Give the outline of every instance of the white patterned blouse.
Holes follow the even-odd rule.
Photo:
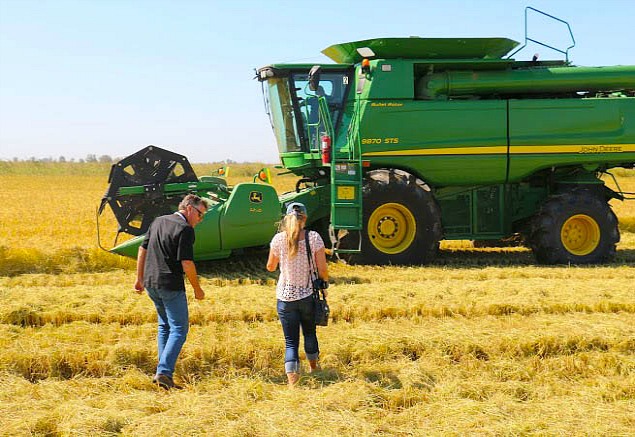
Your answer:
[[[280,232],[275,235],[270,244],[271,251],[279,260],[279,264],[280,274],[276,290],[276,298],[282,301],[293,301],[302,299],[311,295],[313,291],[309,281],[309,268],[304,238],[300,239],[297,253],[295,257],[289,258],[288,249],[286,243],[286,232]],[[309,231],[309,241],[313,258],[315,261],[315,253],[320,249],[325,247],[323,240],[317,232],[313,231]]]

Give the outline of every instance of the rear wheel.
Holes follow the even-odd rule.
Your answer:
[[[532,229],[530,237],[530,244],[538,261],[547,264],[557,264],[564,263],[581,264],[598,263],[606,261],[615,255],[616,245],[620,238],[617,218],[606,201],[599,195],[591,190],[580,189],[554,196],[547,200],[532,223]]]
[[[399,170],[376,170],[369,174],[364,186],[363,207],[364,228],[361,233],[361,253],[348,257],[351,261],[364,264],[388,264],[401,265],[422,264],[430,261],[436,253],[441,235],[440,211],[432,194],[423,182]],[[355,247],[349,242],[348,247]]]

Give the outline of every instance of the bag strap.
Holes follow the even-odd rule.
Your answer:
[[[309,268],[309,286],[313,289],[313,279],[317,279],[318,275],[317,268],[313,259],[310,245],[309,240],[309,231],[305,229],[305,247],[307,255],[308,262]],[[314,289],[314,293],[319,291]]]
[[[305,248],[306,250],[309,269],[310,276],[311,276],[310,280],[312,281],[314,272],[315,273],[317,273],[314,268],[314,262],[312,258],[311,247],[310,248],[309,237],[309,231],[305,229]]]
[[[309,266],[309,286],[314,290],[314,296],[318,299],[327,300],[324,296],[324,290],[313,288],[313,279],[319,279],[319,273],[311,252],[309,241],[309,231],[305,229],[305,246],[307,254]],[[322,296],[320,299],[320,291],[322,291]]]

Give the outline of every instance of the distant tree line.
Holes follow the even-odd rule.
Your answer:
[[[95,154],[89,154],[84,158],[67,158],[61,154],[58,158],[51,157],[35,158],[37,157],[22,158],[15,157],[3,161],[8,162],[29,162],[52,163],[58,162],[59,163],[68,163],[66,162],[75,163],[114,163],[120,161],[123,157],[112,157],[109,155],[104,155],[98,156]],[[220,164],[230,165],[241,164],[249,164],[252,162],[239,162],[232,159],[227,159],[217,162]],[[1,162],[4,159],[0,159]]]
[[[89,154],[84,158],[67,158],[61,154],[58,158],[50,157],[39,158],[33,157],[22,159],[14,157],[9,161],[14,162],[31,162],[52,163],[56,162],[63,163],[69,162],[86,163],[111,163],[119,161],[122,158],[118,157],[113,158],[109,155],[104,155],[98,156],[94,154]]]

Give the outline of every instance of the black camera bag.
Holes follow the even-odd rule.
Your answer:
[[[313,259],[309,242],[309,231],[305,229],[305,245],[309,266],[309,277],[310,283],[313,289],[314,311],[314,319],[317,326],[327,326],[330,313],[330,309],[324,295],[324,291],[328,286],[329,283],[319,278],[317,268]]]

